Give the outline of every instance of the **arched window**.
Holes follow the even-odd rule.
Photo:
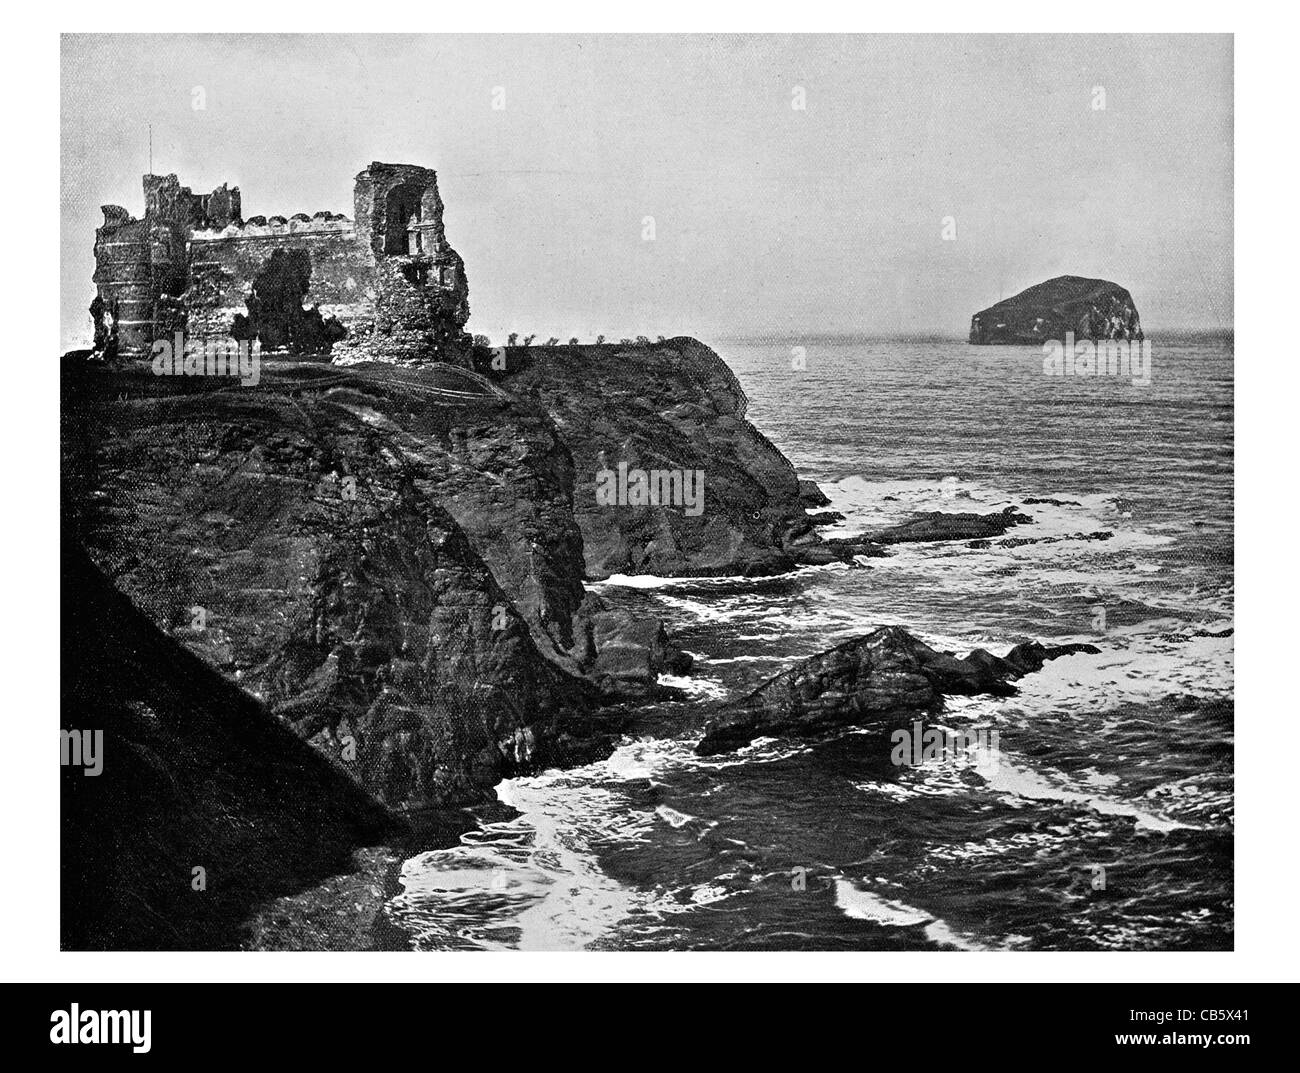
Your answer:
[[[422,215],[421,202],[423,191],[419,186],[407,183],[396,186],[385,197],[384,253],[390,255],[418,254],[423,252],[422,244],[423,234],[419,227]]]

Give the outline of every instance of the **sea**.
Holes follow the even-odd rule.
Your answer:
[[[962,541],[893,546],[889,557],[803,569],[782,577],[679,579],[621,575],[591,586],[613,604],[655,612],[696,660],[694,674],[667,680],[682,693],[648,709],[607,761],[501,783],[498,805],[473,814],[456,844],[406,859],[386,917],[413,950],[1231,950],[1233,945],[1233,344],[1230,334],[1153,334],[1149,385],[1112,375],[1047,376],[1037,347],[975,347],[958,338],[772,337],[711,340],[745,388],[751,420],[846,517],[822,533],[847,536],[924,511],[991,512],[1014,506],[1034,520],[981,547]],[[742,694],[801,659],[886,624],[899,624],[934,647],[962,655],[981,647],[1001,654],[1020,641],[1094,644],[1100,652],[1061,657],[1020,681],[1017,697],[950,698],[935,726],[997,742],[996,750],[958,750],[903,764],[880,728],[852,728],[814,740],[760,739],[738,753],[698,758],[702,702]]]

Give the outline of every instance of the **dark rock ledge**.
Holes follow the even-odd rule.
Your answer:
[[[1100,652],[1094,645],[1077,644],[1049,647],[1033,641],[1015,646],[1003,658],[978,648],[964,659],[935,650],[897,626],[886,626],[807,659],[771,679],[711,720],[695,752],[704,756],[735,750],[762,736],[811,736],[841,727],[908,720],[918,712],[934,713],[941,709],[944,695],[1015,695],[1014,680],[1041,669],[1046,661],[1078,652]]]
[[[986,514],[931,512],[917,514],[908,521],[866,533],[856,539],[880,545],[936,541],[984,539],[1001,535],[1013,526],[1032,523],[1032,518],[1019,512],[1016,507],[1010,506],[1001,511]]]

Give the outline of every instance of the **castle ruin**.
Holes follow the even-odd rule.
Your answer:
[[[155,341],[182,332],[189,338],[259,340],[263,353],[336,361],[444,361],[468,366],[471,339],[463,330],[469,314],[467,281],[462,259],[446,240],[436,172],[419,166],[373,162],[355,178],[353,218],[329,212],[243,219],[240,189],[223,184],[209,194],[194,194],[173,175],[144,175],[144,218],[137,219],[120,206],[103,205],[104,221],[95,238],[94,351],[106,357],[147,358]]]

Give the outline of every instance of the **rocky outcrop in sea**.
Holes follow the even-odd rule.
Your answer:
[[[1094,646],[1079,644],[1047,647],[1033,641],[1016,646],[1003,658],[978,648],[963,659],[935,650],[898,626],[886,626],[809,658],[764,683],[746,697],[729,705],[707,725],[696,752],[704,756],[738,749],[759,737],[807,737],[843,727],[878,723],[884,726],[941,710],[945,695],[1015,695],[1013,681],[1043,667],[1046,661],[1078,652],[1099,652]]]
[[[1142,340],[1143,336],[1139,315],[1129,291],[1111,281],[1066,275],[1040,283],[975,314],[971,321],[969,342],[977,345],[1006,344],[1040,345],[1047,339],[1063,340],[1068,332],[1079,340]]]

